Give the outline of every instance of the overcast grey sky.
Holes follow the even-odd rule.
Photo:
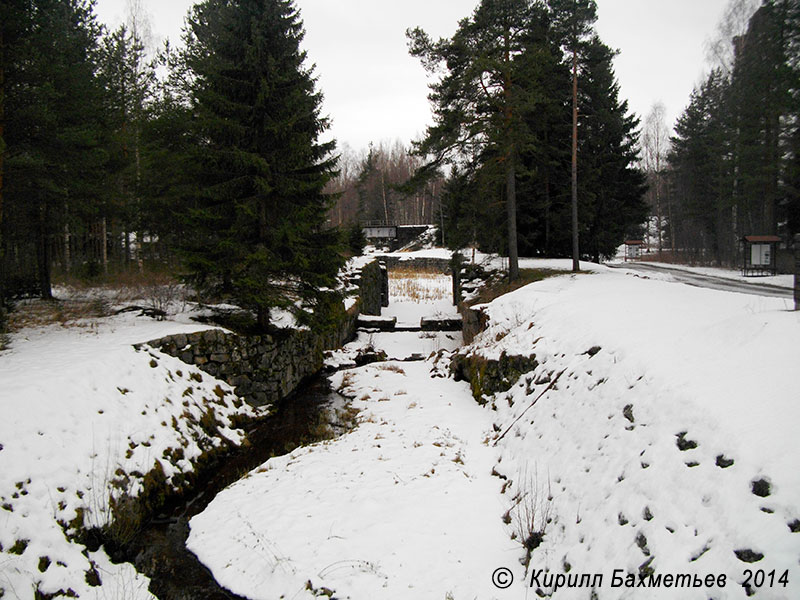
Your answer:
[[[295,0],[306,28],[305,48],[316,69],[320,88],[325,97],[323,111],[332,118],[332,136],[358,150],[373,141],[400,139],[406,143],[422,134],[430,119],[426,75],[419,63],[408,55],[405,34],[407,27],[421,26],[434,37],[451,36],[459,19],[469,15],[479,0]],[[597,0],[599,17],[596,27],[603,41],[620,52],[614,63],[623,99],[627,99],[631,110],[643,117],[658,100],[665,105],[668,124],[672,125],[688,102],[691,90],[707,69],[704,42],[712,36],[729,0]],[[183,19],[194,0],[141,0],[151,19],[154,37],[178,41]],[[101,20],[113,28],[125,20],[127,0],[97,0],[97,13]]]

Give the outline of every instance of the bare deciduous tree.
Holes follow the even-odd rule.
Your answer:
[[[759,0],[730,0],[722,18],[719,23],[714,37],[706,41],[706,59],[712,66],[721,68],[726,75],[730,74],[733,68],[735,56],[734,41],[737,37],[741,36],[747,31],[749,20],[761,3]]]
[[[649,186],[647,198],[656,218],[657,240],[657,248],[660,253],[663,249],[664,213],[663,199],[663,171],[666,167],[666,159],[669,148],[669,130],[666,124],[665,116],[666,112],[664,105],[659,101],[653,105],[645,120],[641,141],[642,151],[642,165],[648,178]],[[667,225],[670,226],[670,212],[669,202],[667,202]],[[669,235],[671,241],[673,236]]]
[[[437,220],[442,184],[441,178],[434,177],[422,188],[408,192],[402,191],[397,187],[405,184],[422,164],[422,159],[410,153],[409,149],[399,139],[393,142],[383,141],[376,145],[370,144],[369,148],[355,151],[345,143],[339,155],[338,174],[328,185],[326,192],[337,197],[328,215],[329,223],[334,226],[353,224],[359,221],[379,219],[403,225],[431,224]]]

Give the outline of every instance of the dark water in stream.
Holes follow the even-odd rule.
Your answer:
[[[313,378],[290,397],[280,403],[277,411],[273,415],[254,424],[248,429],[249,447],[228,456],[197,482],[194,494],[168,506],[145,526],[133,542],[113,555],[115,559],[133,563],[138,571],[151,578],[150,591],[161,600],[209,600],[242,598],[219,586],[210,573],[185,546],[191,517],[202,512],[220,491],[272,457],[287,453],[298,447],[330,436],[331,427],[326,427],[331,414],[326,408],[336,394],[329,389],[326,378],[320,375]]]

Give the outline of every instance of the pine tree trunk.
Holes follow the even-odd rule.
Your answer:
[[[548,256],[550,253],[551,223],[551,215],[550,211],[551,205],[549,175],[549,170],[545,168],[544,178],[545,210],[545,252]]]
[[[52,299],[50,246],[47,231],[47,226],[46,207],[41,207],[39,211],[39,222],[37,240],[37,257],[39,292],[43,299]]]
[[[5,44],[2,27],[0,27],[0,140],[4,140],[5,120]],[[3,239],[2,235],[3,227],[4,158],[5,153],[4,149],[0,149],[0,267],[2,267],[2,261],[4,253]],[[0,268],[0,314],[3,310],[1,305],[5,295],[4,268]],[[2,327],[2,319],[0,319],[0,331]]]
[[[509,281],[515,281],[519,277],[516,208],[515,168],[514,159],[514,151],[513,146],[509,149],[506,166],[506,200],[507,208],[509,259]]]
[[[572,157],[571,174],[572,196],[571,200],[572,216],[572,253],[573,263],[572,270],[577,273],[580,269],[579,258],[579,233],[577,187],[577,128],[578,116],[577,93],[577,47],[573,51],[573,120],[572,143]]]
[[[660,159],[660,153],[658,147],[656,153],[655,194],[656,198],[655,198],[657,221],[658,251],[660,255],[663,249],[662,238],[662,218],[660,192],[661,182]]]
[[[100,228],[100,249],[101,257],[103,268],[103,272],[106,276],[108,273],[108,256],[106,238],[107,240],[107,221],[104,216],[101,221]]]
[[[509,69],[511,64],[510,43],[507,33],[505,39],[505,56],[506,70],[503,76],[503,92],[505,104],[505,133],[507,137],[508,147],[506,158],[506,196],[508,231],[509,281],[513,282],[519,278],[517,226],[516,211],[516,177],[515,168],[516,150],[514,141],[513,122],[514,117],[512,99],[512,79]]]
[[[71,261],[70,238],[69,225],[66,221],[64,225],[63,240],[64,262],[64,270],[67,275],[71,273]]]

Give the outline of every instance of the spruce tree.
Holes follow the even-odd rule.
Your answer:
[[[4,244],[13,244],[19,263],[13,267],[21,281],[34,272],[39,294],[46,299],[51,297],[51,273],[54,248],[63,238],[67,212],[79,211],[86,215],[94,215],[102,192],[101,180],[106,157],[102,147],[101,93],[96,76],[98,27],[89,1],[82,0],[42,0],[35,3],[18,3],[20,35],[7,62],[4,99],[6,156],[3,188],[6,224],[5,233],[13,232],[15,239],[5,239]]]
[[[570,256],[563,244],[570,230],[570,166],[571,106],[565,90],[571,87],[570,65],[563,60],[559,37],[554,32],[549,18],[538,19],[527,49],[517,60],[516,70],[520,84],[535,92],[535,101],[530,103],[523,115],[526,125],[526,136],[520,150],[520,215],[519,228],[520,250],[524,256],[555,255]]]
[[[627,101],[619,101],[619,86],[615,78],[612,64],[614,52],[595,36],[586,44],[583,61],[582,92],[580,110],[583,117],[579,149],[581,158],[579,191],[581,199],[581,233],[584,238],[585,251],[598,263],[603,256],[613,256],[626,237],[634,237],[639,233],[646,217],[646,207],[644,201],[645,175],[635,167],[638,157],[638,120],[628,112]]]
[[[241,305],[256,312],[259,327],[267,328],[272,307],[296,308],[302,303],[314,305],[324,287],[331,284],[341,260],[337,250],[338,234],[323,229],[328,202],[322,189],[334,173],[333,142],[322,143],[318,140],[329,124],[320,114],[321,95],[315,90],[315,81],[300,46],[304,33],[297,9],[290,0],[206,0],[195,6],[189,20],[187,63],[194,75],[192,94],[200,143],[196,159],[201,161],[200,195],[189,209],[189,234],[185,240],[186,264],[196,278],[219,289],[227,288]]]
[[[676,123],[671,152],[668,158],[672,171],[671,175],[675,202],[675,226],[676,246],[689,251],[695,261],[702,259],[706,250],[710,251],[712,259],[721,262],[732,260],[733,226],[731,212],[731,147],[725,105],[729,82],[719,69],[713,71],[701,86],[693,92],[689,104]]]

